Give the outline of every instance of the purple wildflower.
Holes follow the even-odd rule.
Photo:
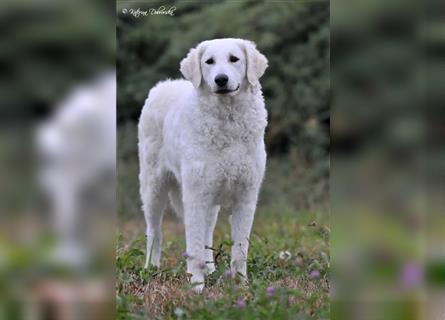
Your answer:
[[[310,273],[310,278],[312,279],[316,279],[320,277],[320,272],[317,270],[315,270]]]
[[[402,284],[406,287],[414,287],[420,284],[422,280],[423,276],[423,271],[421,265],[420,265],[416,263],[407,263],[404,267],[402,271],[401,278]]]
[[[244,298],[241,298],[237,300],[236,304],[238,308],[242,309],[246,307],[246,303]]]
[[[268,286],[266,290],[267,296],[272,297],[275,292],[275,288],[271,286]]]
[[[224,273],[224,277],[229,278],[233,278],[233,274],[231,270],[226,270]]]
[[[188,253],[185,251],[182,253],[182,257],[187,258],[189,258],[190,257]]]

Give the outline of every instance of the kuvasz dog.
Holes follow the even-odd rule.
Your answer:
[[[267,114],[259,80],[267,67],[267,59],[257,49],[253,42],[240,39],[227,38],[204,41],[190,51],[180,64],[180,71],[187,80],[169,80],[158,83],[149,93],[142,111],[138,129],[140,172],[140,194],[146,221],[147,253],[146,267],[150,264],[160,266],[162,238],[161,224],[164,211],[169,203],[176,213],[183,218],[185,224],[187,268],[196,291],[200,292],[204,287],[204,277],[215,270],[211,247],[214,229],[220,207],[228,208],[232,213],[231,226],[233,246],[231,252],[231,271],[247,280],[246,265],[249,240],[259,192],[265,170],[266,158],[264,135],[267,122]]]

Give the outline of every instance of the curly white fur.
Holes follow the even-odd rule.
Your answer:
[[[232,272],[241,274],[247,279],[246,264],[250,233],[260,187],[265,170],[266,158],[264,134],[267,123],[267,115],[259,81],[267,66],[267,60],[255,47],[252,42],[239,39],[217,39],[203,42],[193,49],[181,63],[181,71],[187,80],[168,80],[157,84],[150,92],[143,108],[139,123],[140,192],[147,226],[147,258],[145,268],[150,263],[159,267],[162,241],[161,225],[163,213],[169,202],[179,216],[183,216],[186,229],[187,271],[192,274],[191,283],[198,283],[195,290],[202,291],[205,274],[214,271],[212,251],[205,248],[212,246],[213,233],[220,207],[228,207],[232,213],[232,237],[233,243],[231,261]],[[228,75],[225,93],[215,93],[220,88],[215,83],[215,77],[220,74]]]

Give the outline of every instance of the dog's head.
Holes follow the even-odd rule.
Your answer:
[[[191,49],[187,56],[180,62],[180,71],[187,80],[191,81],[196,88],[204,86],[211,92],[215,94],[221,94],[236,95],[240,90],[248,85],[256,85],[259,79],[264,73],[267,66],[267,59],[256,48],[254,43],[247,40],[226,38],[228,39],[218,39],[201,42],[196,48]]]

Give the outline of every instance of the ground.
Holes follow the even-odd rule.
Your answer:
[[[215,233],[214,249],[217,270],[206,281],[206,287],[203,294],[196,294],[191,291],[185,270],[186,259],[183,255],[185,248],[183,225],[175,218],[168,216],[164,222],[164,241],[162,262],[160,269],[143,270],[145,256],[144,219],[126,219],[120,222],[116,252],[116,303],[118,319],[253,319],[329,319],[329,242],[330,232],[325,214],[310,212],[294,212],[283,210],[271,211],[257,214],[251,238],[248,265],[249,285],[241,285],[237,275],[233,276],[228,271],[230,247],[230,228],[227,217],[223,215],[219,219]]]

